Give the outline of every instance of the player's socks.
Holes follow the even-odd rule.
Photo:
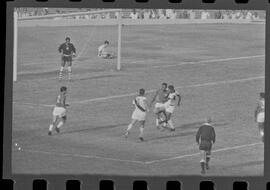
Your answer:
[[[62,80],[64,67],[61,67],[59,73],[59,80]]]
[[[143,127],[140,127],[140,135],[138,136],[143,137],[143,133],[144,129]]]
[[[129,132],[127,131],[124,136],[126,137],[124,138],[127,138],[129,134]]]
[[[53,127],[53,125],[52,123],[49,127],[49,131],[52,131]]]
[[[204,174],[205,174],[205,162],[200,161],[202,162],[200,162],[201,168],[201,173]]]
[[[70,82],[71,80],[72,70],[70,66],[68,68],[68,76]]]
[[[158,128],[160,120],[158,119],[156,119],[156,125]]]
[[[175,131],[175,128],[172,122],[172,120],[169,120],[168,123],[170,127],[171,131]]]
[[[127,130],[127,132],[129,132],[133,126],[132,124],[129,124]]]
[[[209,168],[209,164],[210,158],[208,159],[207,157],[205,165],[206,170],[210,169]]]
[[[62,127],[64,123],[63,124],[63,120],[62,122],[61,120],[55,128],[56,132],[59,133],[60,131],[60,127]]]

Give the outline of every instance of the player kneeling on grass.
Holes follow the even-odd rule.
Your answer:
[[[49,130],[48,135],[52,135],[52,131],[55,126],[55,128],[56,132],[59,133],[60,131],[60,127],[62,127],[66,121],[66,107],[69,105],[65,103],[66,99],[67,88],[64,86],[63,85],[60,89],[60,93],[57,97],[56,104],[53,109],[53,118],[52,123],[49,127]]]
[[[165,121],[161,121],[160,124],[163,123],[167,123],[169,125],[169,129],[172,131],[175,131],[175,128],[171,119],[173,113],[175,109],[176,105],[179,106],[180,106],[181,98],[180,94],[176,91],[175,90],[173,85],[169,85],[168,87],[169,91],[168,100],[164,105],[165,105],[166,116],[166,120]],[[178,98],[178,102],[177,100]]]
[[[129,133],[133,126],[137,123],[139,123],[140,127],[140,133],[139,138],[142,142],[144,140],[143,137],[143,133],[145,125],[146,113],[147,112],[148,112],[147,100],[145,96],[145,91],[144,89],[140,89],[139,91],[139,95],[133,100],[133,104],[135,105],[135,109],[133,112],[132,116],[132,120],[130,124],[129,124],[125,134],[126,139],[128,137]]]
[[[213,144],[215,143],[216,137],[215,131],[211,123],[213,123],[212,122],[211,118],[208,118],[206,122],[201,126],[197,132],[196,137],[196,141],[199,146],[199,150],[201,151],[201,159],[200,163],[201,167],[201,173],[204,174],[205,174],[205,169],[209,170],[209,165],[211,153],[212,145]]]
[[[150,106],[152,105],[154,101],[156,101],[153,112],[156,114],[156,126],[158,130],[160,127],[160,123],[163,121],[167,121],[165,107],[164,103],[167,102],[169,93],[167,89],[167,83],[162,83],[162,84],[161,88],[157,90],[150,104]],[[164,124],[165,127],[166,125],[166,123],[162,123]]]
[[[98,49],[98,57],[100,57],[104,59],[111,59],[115,58],[115,55],[111,52],[108,50],[109,43],[110,42],[106,40],[104,43],[105,44],[100,45]]]
[[[258,124],[259,132],[261,136],[262,140],[263,143],[264,141],[264,122],[265,118],[264,120],[265,114],[265,93],[261,92],[260,95],[260,99],[257,106],[255,110],[255,122],[259,123]]]

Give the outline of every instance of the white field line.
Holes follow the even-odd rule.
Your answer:
[[[100,156],[96,156],[77,154],[71,154],[67,153],[53,152],[37,150],[32,150],[22,149],[22,151],[26,152],[35,153],[46,154],[51,155],[73,157],[86,158],[90,158],[96,159],[113,161],[120,162],[125,162],[141,164],[151,164],[161,162],[168,161],[185,158],[196,156],[200,155],[200,153],[188,154],[174,157],[162,159],[155,160],[143,162],[143,161],[130,160],[114,158],[104,157]],[[212,153],[214,153],[226,151],[239,149],[249,147],[259,145],[264,143],[258,142],[260,143],[255,143],[242,145],[229,147],[213,150]]]
[[[218,59],[204,60],[192,62],[183,62],[176,64],[161,65],[155,66],[151,66],[151,68],[164,68],[177,66],[186,65],[192,65],[208,63],[222,62],[236,60],[249,59],[263,57],[266,55],[255,55],[253,56],[246,56],[240,57],[228,58]]]
[[[198,61],[188,62],[182,62],[175,64],[168,64],[164,65],[150,66],[139,68],[130,68],[127,70],[139,70],[153,68],[166,68],[178,66],[187,65],[197,65],[209,63],[222,62],[230,61],[235,60],[239,60],[248,59],[264,57],[266,55],[252,55],[254,56],[250,56],[234,57],[230,58],[214,59]],[[146,64],[144,63],[148,61],[139,61],[131,62],[134,64]],[[18,72],[18,74],[31,74],[33,73],[27,72],[25,72],[21,71],[23,72]],[[43,79],[45,80],[52,79],[56,79],[57,77],[49,78]],[[26,65],[32,65],[32,63],[28,63],[30,64],[23,64]],[[78,61],[76,62],[80,62],[82,61]],[[75,76],[77,76],[76,73]],[[127,64],[130,65],[132,64]],[[75,59],[74,61],[76,61]]]
[[[190,154],[188,154],[174,157],[162,159],[154,160],[145,162],[145,164],[151,164],[160,162],[173,160],[185,158],[196,156],[200,155],[200,152],[196,153]],[[213,153],[225,151],[238,149],[254,146],[261,144],[264,144],[260,142],[259,143],[255,143],[242,145],[229,147],[218,149],[211,151]]]
[[[259,77],[254,77],[246,78],[242,79],[232,80],[221,81],[213,82],[198,84],[190,85],[186,86],[182,86],[174,87],[177,89],[186,88],[201,87],[206,86],[210,86],[222,84],[227,84],[241,82],[249,81],[254,80],[262,79],[265,77],[263,76],[257,76]],[[86,100],[76,101],[71,102],[71,103],[75,103],[80,104],[91,102],[100,101],[111,99],[126,97],[133,96],[139,94],[136,92],[134,93],[124,94],[120,95],[110,96],[106,97],[96,98]],[[145,92],[148,93],[155,92],[156,90],[157,89],[152,89]]]
[[[198,87],[211,86],[223,84],[231,84],[240,82],[244,82],[248,81],[264,79],[266,77],[262,76],[255,76],[257,77],[252,77],[239,79],[231,80],[220,81],[204,83],[191,85],[185,86],[181,86],[175,87],[176,89],[187,88],[193,88]],[[131,93],[118,95],[102,97],[98,98],[87,99],[85,100],[81,100],[70,102],[70,104],[82,104],[100,101],[105,101],[110,99],[114,99],[126,97],[133,96],[137,95],[137,92],[133,93]],[[17,104],[33,106],[39,106],[48,107],[52,107],[53,105],[42,104],[28,103],[23,103],[14,101],[13,103]],[[148,93],[155,92],[156,90],[157,89],[152,89],[145,92]]]
[[[127,160],[123,159],[112,158],[99,156],[84,155],[80,154],[71,154],[67,153],[51,152],[47,151],[33,150],[27,150],[22,149],[22,151],[27,152],[34,153],[38,153],[51,155],[64,156],[72,157],[89,158],[105,160],[115,161],[122,162],[126,162],[135,163],[144,164],[144,162],[140,161]]]

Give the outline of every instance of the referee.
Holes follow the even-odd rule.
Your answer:
[[[215,131],[212,125],[212,121],[211,118],[207,118],[206,123],[205,123],[201,126],[197,132],[196,137],[196,141],[199,146],[199,150],[201,151],[201,159],[200,163],[202,171],[201,169],[201,174],[205,174],[205,169],[209,170],[209,164],[211,153],[212,144],[214,144],[216,139],[216,136]]]
[[[75,56],[76,56],[76,50],[73,44],[71,43],[70,42],[70,38],[66,36],[65,43],[61,44],[58,49],[59,53],[61,53],[61,65],[59,73],[59,80],[62,80],[63,72],[64,68],[67,62],[68,70],[68,75],[69,81],[71,81],[72,65],[72,57]]]

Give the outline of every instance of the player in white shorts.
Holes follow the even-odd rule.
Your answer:
[[[159,129],[160,123],[167,120],[165,111],[165,107],[164,103],[168,100],[168,93],[169,93],[167,89],[167,83],[162,83],[162,84],[161,88],[157,90],[150,104],[150,106],[152,105],[154,101],[156,101],[153,112],[156,114],[156,125],[157,129]],[[161,117],[163,116],[164,118]],[[165,123],[164,124],[165,126]]]
[[[66,107],[69,105],[65,103],[66,99],[67,88],[64,86],[63,85],[60,89],[60,93],[57,97],[56,104],[53,108],[53,117],[52,124],[50,124],[49,129],[48,135],[52,135],[52,131],[55,126],[55,129],[58,134],[60,131],[60,127],[62,127],[66,121],[67,117],[66,116]]]
[[[133,126],[137,123],[139,123],[140,127],[140,132],[139,139],[142,141],[144,141],[143,134],[144,128],[145,126],[146,112],[148,112],[147,100],[145,96],[145,91],[144,89],[140,89],[139,91],[139,95],[133,100],[133,104],[135,105],[135,109],[131,117],[131,122],[128,126],[125,135],[126,139],[128,137],[129,133]]]
[[[169,85],[168,88],[169,90],[168,101],[164,104],[165,106],[167,122],[171,131],[175,131],[175,128],[171,119],[171,118],[176,106],[180,106],[181,98],[180,94],[176,91],[175,90],[173,85]],[[166,121],[162,121],[165,122],[166,122]]]
[[[257,106],[255,110],[255,121],[258,125],[260,136],[261,134],[262,142],[264,142],[264,128],[265,112],[265,93],[261,92],[263,93],[260,93],[260,99]]]
[[[98,57],[100,57],[106,59],[111,59],[115,58],[115,55],[111,52],[108,50],[109,43],[110,42],[106,40],[104,43],[105,44],[100,45],[98,49]]]

